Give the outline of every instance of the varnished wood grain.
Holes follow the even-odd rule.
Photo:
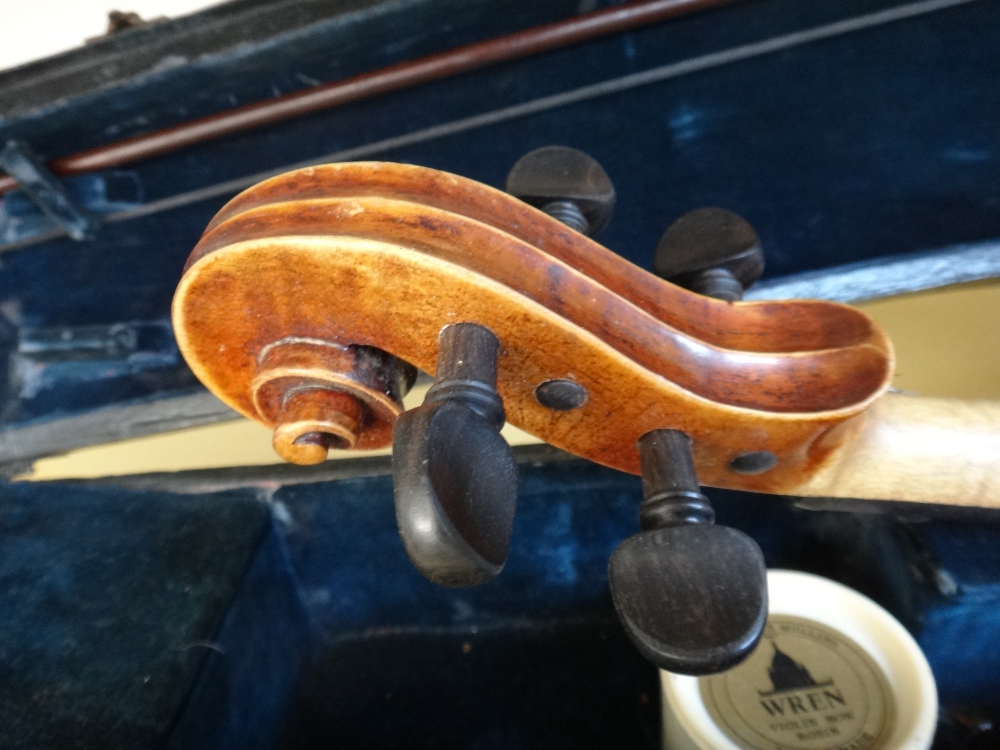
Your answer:
[[[376,346],[431,372],[436,365],[438,331],[451,322],[475,322],[490,327],[501,340],[498,383],[509,421],[555,446],[604,464],[635,473],[640,471],[636,443],[641,434],[664,426],[681,429],[693,436],[700,478],[708,484],[756,489],[788,489],[802,483],[812,468],[811,446],[829,429],[861,411],[878,393],[847,408],[813,413],[768,412],[728,406],[700,397],[634,362],[590,332],[498,282],[457,265],[397,245],[349,237],[284,237],[240,242],[204,256],[184,275],[175,298],[174,318],[179,344],[194,372],[214,393],[246,416],[260,420],[250,394],[259,351],[268,342],[290,337],[318,338]],[[551,412],[533,398],[537,384],[556,378],[575,380],[587,388],[590,398],[584,407],[568,412]],[[727,470],[728,461],[744,451],[773,451],[780,461],[777,467],[763,476],[742,476]]]
[[[254,403],[253,384],[262,351],[275,342],[297,338],[377,347],[432,373],[440,328],[455,322],[480,323],[496,333],[501,343],[498,383],[509,421],[551,444],[600,463],[638,474],[638,437],[656,428],[677,428],[691,435],[700,481],[709,485],[790,494],[1000,506],[1000,454],[994,437],[999,409],[883,396],[892,375],[892,347],[877,326],[857,310],[826,302],[725,303],[701,297],[651,276],[543,214],[498,191],[452,175],[407,165],[345,164],[302,170],[270,180],[239,196],[220,212],[191,256],[173,304],[175,328],[182,351],[200,380],[235,409],[252,418],[274,424]],[[588,402],[569,412],[551,412],[535,400],[535,387],[552,378],[572,380],[587,388]],[[777,456],[777,466],[759,475],[741,475],[728,468],[734,456],[764,450]],[[913,473],[904,446],[916,434],[952,443],[939,455],[924,447],[914,453],[925,464]],[[973,444],[959,447],[962,424],[978,414]],[[969,468],[961,482],[950,481],[942,463]]]
[[[730,350],[703,341],[662,322],[579,271],[506,232],[458,214],[407,201],[356,197],[313,199],[260,206],[246,210],[214,227],[198,247],[218,248],[249,239],[290,236],[356,237],[383,241],[413,249],[472,270],[534,300],[594,334],[636,362],[699,395],[724,404],[771,411],[822,411],[849,406],[867,398],[886,383],[890,367],[886,341],[876,329],[856,343],[818,351],[765,353]],[[698,296],[656,278],[666,297],[677,290],[684,300]],[[798,313],[807,322],[813,304]],[[729,303],[718,303],[720,311],[732,309]],[[622,268],[635,268],[618,258]]]
[[[237,238],[243,232],[212,231],[232,218],[254,207],[333,198],[356,198],[373,197],[405,201],[444,210],[492,226],[565,263],[666,324],[705,343],[736,350],[758,352],[794,352],[841,348],[868,341],[874,333],[870,319],[850,308],[821,301],[797,301],[795,305],[779,302],[728,303],[697,295],[670,284],[629,263],[611,251],[509,195],[472,180],[436,170],[402,164],[375,162],[360,162],[317,166],[297,170],[265,181],[235,197],[216,215],[189,261],[189,265],[208,252]]]

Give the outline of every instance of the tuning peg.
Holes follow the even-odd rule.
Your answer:
[[[677,430],[663,429],[647,433],[639,440],[644,497],[640,510],[640,525],[643,531],[625,540],[610,557],[609,577],[614,603],[626,631],[640,652],[657,667],[676,673],[697,675],[714,673],[733,667],[749,655],[761,637],[767,613],[766,569],[761,551],[752,538],[734,529],[714,525],[714,510],[699,488],[688,435]]]
[[[512,530],[517,494],[517,467],[510,448],[499,433],[505,421],[503,403],[496,389],[496,367],[499,342],[493,333],[480,325],[463,323],[447,326],[440,333],[440,349],[435,382],[428,392],[423,405],[399,416],[393,430],[393,478],[398,528],[409,557],[417,569],[432,582],[453,587],[481,584],[495,577],[505,565]]]
[[[566,146],[547,146],[530,152],[519,159],[511,169],[507,177],[505,189],[508,193],[554,217],[571,228],[588,236],[594,236],[606,226],[612,217],[616,200],[614,187],[608,175],[596,160],[581,151]]]
[[[704,295],[730,301],[740,300],[745,291],[760,278],[764,268],[764,258],[759,237],[751,225],[740,215],[723,208],[709,207],[694,210],[680,217],[663,234],[657,246],[654,262],[654,271],[660,277]]]

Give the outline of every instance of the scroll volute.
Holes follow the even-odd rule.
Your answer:
[[[892,368],[891,347],[883,334],[862,312],[826,302],[721,302],[690,292],[644,272],[598,244],[506,194],[455,175],[403,164],[358,163],[309,168],[273,178],[241,194],[219,212],[191,256],[174,300],[174,326],[184,357],[205,385],[236,410],[275,429],[275,447],[285,459],[302,464],[323,459],[328,447],[384,447],[415,367],[434,372],[440,330],[456,322],[476,323],[491,330],[500,341],[497,384],[510,422],[556,446],[599,463],[639,474],[638,438],[654,429],[672,428],[691,435],[699,478],[707,485],[786,492],[805,481],[869,405],[888,387]],[[557,410],[539,400],[539,388],[553,381],[569,381],[581,396],[569,410]],[[773,468],[756,475],[738,459],[757,452],[774,456]]]
[[[262,348],[253,380],[250,385],[253,404],[259,418],[273,428],[273,448],[283,459],[296,464],[315,464],[325,460],[330,449],[374,449],[391,444],[393,422],[403,412],[402,398],[415,381],[416,369],[379,349],[363,346],[347,346],[324,340],[313,340],[290,337],[269,343]]]

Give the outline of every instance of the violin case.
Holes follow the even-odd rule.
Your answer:
[[[850,263],[904,292],[927,284],[906,270],[930,252],[961,265],[970,248],[1000,253],[1000,4],[986,0],[847,0],[837,3],[747,0],[699,8],[671,19],[386,93],[127,164],[59,179],[73,210],[61,218],[20,189],[0,197],[0,343],[5,360],[0,400],[0,747],[10,750],[49,748],[655,748],[661,743],[658,672],[633,649],[615,615],[606,579],[609,555],[636,528],[641,480],[538,445],[516,448],[521,487],[509,561],[495,581],[470,589],[446,589],[424,580],[410,564],[396,530],[388,457],[331,461],[316,467],[262,466],[56,482],[22,481],[34,459],[80,447],[235,417],[204,391],[180,357],[169,323],[170,302],[186,258],[215,212],[235,194],[265,176],[305,163],[362,159],[408,162],[448,171],[502,188],[506,171],[523,153],[551,143],[573,146],[597,158],[616,184],[618,208],[599,242],[649,270],[658,236],[675,217],[697,206],[722,205],[748,217],[763,239],[766,284],[805,273],[819,279]],[[126,31],[61,55],[0,73],[0,138],[45,161],[248,104],[615,5],[604,0],[408,0],[235,0],[189,16]],[[935,748],[1000,747],[1000,706],[1000,517],[994,512],[862,503],[837,505],[708,488],[720,522],[745,531],[761,545],[768,566],[813,572],[851,586],[884,606],[914,634],[933,668],[942,707]],[[611,79],[625,83],[565,102],[556,96]],[[628,76],[655,68],[666,73],[639,84]]]

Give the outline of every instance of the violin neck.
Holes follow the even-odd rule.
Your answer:
[[[975,507],[1000,508],[1000,402],[928,398],[888,393],[858,420],[855,431],[816,474],[796,492],[804,496],[888,500]]]

